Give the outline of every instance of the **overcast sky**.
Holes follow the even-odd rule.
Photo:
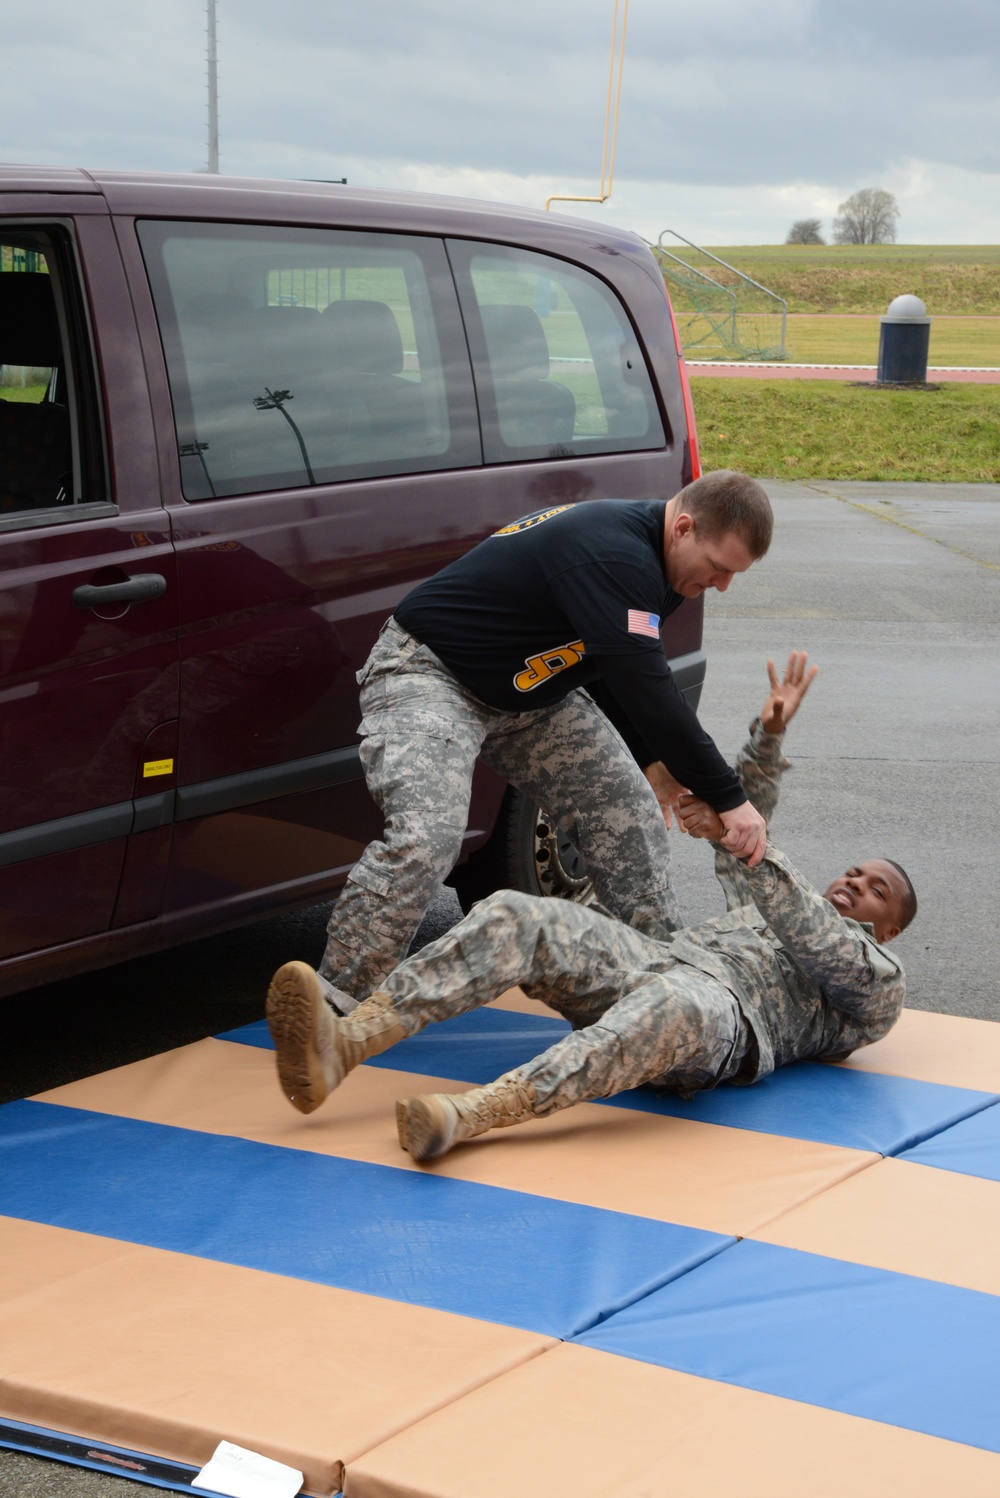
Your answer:
[[[796,217],[820,217],[826,234],[841,199],[863,185],[889,188],[901,204],[900,242],[1000,243],[1000,0],[631,0],[613,197],[586,211],[654,238],[665,227],[713,244],[780,242]],[[541,206],[550,192],[594,193],[599,180],[613,0],[507,0],[495,5],[439,0],[218,0],[221,170],[233,174],[349,179],[352,184],[432,190]],[[5,0],[3,27],[4,99],[2,160],[161,170],[202,170],[206,163],[205,0]]]

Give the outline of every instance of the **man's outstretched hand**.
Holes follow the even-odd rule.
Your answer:
[[[688,792],[674,802],[680,827],[690,835],[722,843],[726,850],[752,867],[759,865],[765,849],[767,831],[765,821],[749,802],[731,811],[718,813],[704,801]],[[794,716],[819,669],[817,665],[809,666],[807,652],[791,651],[783,679],[779,680],[773,660],[766,662],[771,689],[760,714],[762,726],[770,734],[781,733]]]
[[[773,660],[768,660],[767,667],[771,690],[760,713],[762,726],[769,734],[777,734],[783,731],[794,716],[819,669],[818,665],[808,666],[808,653],[793,650],[789,656],[783,680],[779,681]]]

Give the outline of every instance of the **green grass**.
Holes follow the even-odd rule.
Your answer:
[[[948,246],[900,245],[866,246],[781,246],[708,247],[713,253],[787,300],[790,313],[884,313],[889,302],[900,293],[913,293],[925,300],[929,314],[1000,315],[1000,245]],[[694,257],[690,262],[714,275],[719,268]],[[672,246],[675,251],[688,255],[682,247]]]
[[[790,359],[797,362],[877,364],[881,321],[875,316],[799,315],[789,316],[787,328],[787,346]],[[933,320],[931,327],[929,361],[932,366],[1000,366],[1000,318],[946,317]]]
[[[40,404],[44,398],[47,387],[43,385],[30,385],[26,386],[0,386],[0,400],[18,402]]]
[[[965,482],[1000,482],[1000,386],[948,385],[935,392],[866,388],[826,381],[767,381],[698,377],[692,383],[703,469],[732,467],[758,477]]]
[[[787,357],[794,363],[877,364],[881,321],[877,316],[861,314],[788,314],[786,341]],[[933,366],[1000,367],[1000,317],[968,317],[949,316],[932,319],[929,360]],[[678,322],[688,360],[738,356],[710,334],[710,322],[678,312]],[[750,348],[780,344],[780,320],[752,314],[738,316],[739,339]]]
[[[707,245],[706,250],[735,265],[741,257],[749,257],[757,261],[793,265],[807,260],[810,264],[850,266],[865,265],[880,266],[896,262],[907,263],[989,264],[1000,265],[1000,245],[983,244],[963,245],[892,244],[880,245],[831,245],[808,246],[779,244],[751,246],[745,245],[725,247]]]

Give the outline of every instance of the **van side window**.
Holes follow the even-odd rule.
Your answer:
[[[484,417],[484,454],[487,462],[509,461],[511,457],[555,457],[659,448],[666,440],[646,364],[630,321],[617,297],[594,275],[553,257],[513,248],[449,241],[449,252],[456,269]]]
[[[173,400],[184,496],[189,500],[460,466],[481,460],[472,389],[456,306],[442,330],[437,303],[454,295],[441,241],[342,231],[212,224],[144,222],[138,226],[161,328]]]
[[[0,527],[11,517],[29,517],[41,523],[85,498],[80,429],[77,414],[79,379],[71,357],[68,258],[59,254],[52,233],[0,224]]]

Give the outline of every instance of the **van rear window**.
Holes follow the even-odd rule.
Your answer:
[[[513,247],[448,241],[470,338],[483,417],[484,452],[487,463],[519,458],[571,456],[663,447],[666,440],[645,358],[625,309],[611,290],[594,275],[555,257]]]

